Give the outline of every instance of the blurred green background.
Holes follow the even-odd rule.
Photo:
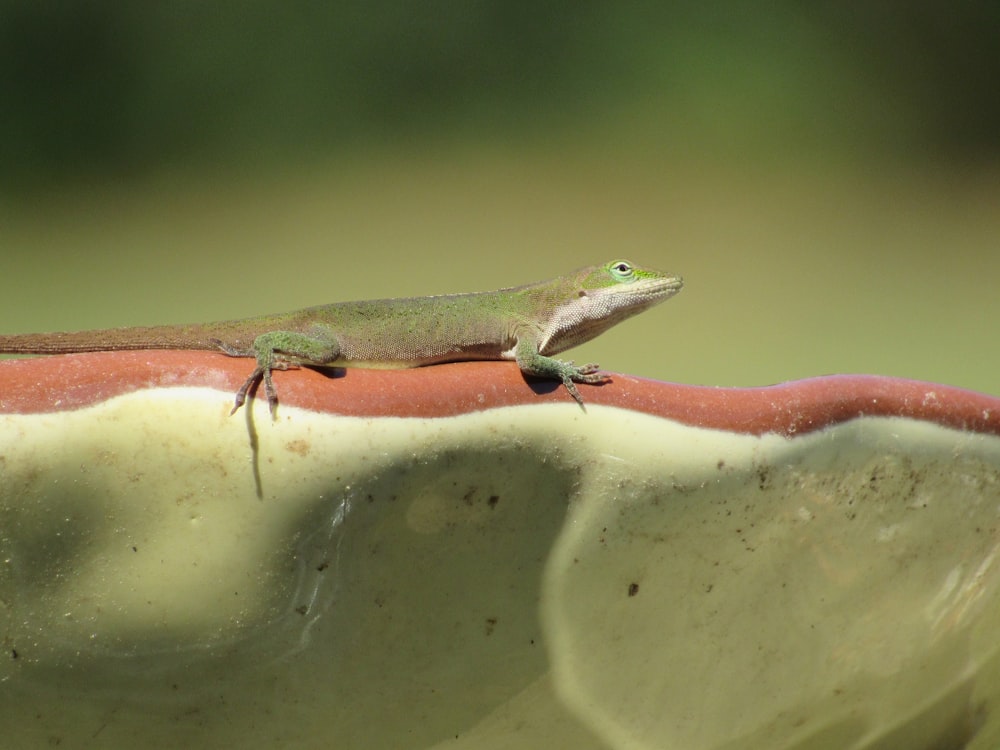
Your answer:
[[[0,2],[0,328],[7,332],[208,320],[284,310],[343,299],[485,290],[550,277],[579,266],[620,257],[682,273],[688,284],[682,295],[573,353],[613,370],[690,383],[752,386],[831,372],[871,372],[929,379],[1000,394],[1000,358],[993,336],[1000,315],[1000,3],[530,3],[514,0],[411,2],[88,2]]]

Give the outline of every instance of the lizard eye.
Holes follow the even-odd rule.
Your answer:
[[[615,261],[610,265],[610,270],[615,277],[620,280],[625,280],[630,278],[633,274],[633,269],[630,263],[626,261]]]

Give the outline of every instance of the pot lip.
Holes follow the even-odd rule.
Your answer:
[[[765,386],[737,387],[686,385],[608,372],[612,382],[599,386],[579,386],[586,406],[612,406],[690,425],[747,434],[800,435],[863,416],[899,417],[931,422],[965,431],[1000,435],[1000,397],[952,386],[891,376],[847,374],[818,376]],[[273,374],[281,404],[332,414],[362,417],[448,417],[501,407],[574,402],[559,382],[525,378],[512,362],[476,361],[400,370],[336,368],[321,371],[305,368]],[[0,414],[50,413],[83,408],[132,391],[183,386],[235,391],[249,373],[249,361],[212,352],[167,350],[103,352],[0,361]],[[578,407],[570,416],[585,416]]]

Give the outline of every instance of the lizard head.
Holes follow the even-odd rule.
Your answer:
[[[561,293],[561,299],[553,300],[556,310],[543,334],[544,349],[550,353],[563,351],[593,338],[620,322],[672,297],[682,289],[683,281],[680,276],[636,265],[626,260],[619,259],[600,265],[581,269],[567,277],[572,284],[569,294]]]
[[[607,294],[638,295],[655,297],[653,304],[665,300],[679,292],[683,285],[683,279],[678,276],[653,269],[638,266],[626,260],[619,259],[594,267],[583,269],[579,272],[580,277],[581,294],[598,297]]]

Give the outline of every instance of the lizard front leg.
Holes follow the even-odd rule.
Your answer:
[[[340,346],[334,335],[319,331],[312,335],[288,331],[274,331],[256,336],[250,350],[240,350],[221,342],[217,342],[221,350],[230,356],[255,357],[256,367],[237,392],[231,414],[235,413],[245,402],[248,393],[262,379],[271,415],[275,418],[278,399],[272,378],[272,371],[277,368],[282,370],[299,365],[326,365],[336,361],[340,353]]]
[[[609,380],[608,376],[599,372],[599,366],[594,363],[578,366],[573,363],[545,356],[539,353],[536,341],[529,337],[523,337],[518,339],[515,349],[515,359],[522,372],[530,375],[560,380],[580,406],[585,409],[583,400],[574,383],[598,384]]]

